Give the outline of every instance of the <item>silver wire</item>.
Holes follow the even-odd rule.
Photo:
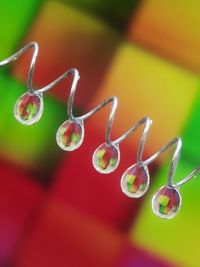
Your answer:
[[[166,151],[172,147],[172,146],[176,145],[174,154],[173,155],[168,175],[167,184],[170,186],[175,187],[179,187],[186,183],[191,179],[199,172],[200,172],[200,166],[199,166],[196,168],[187,176],[180,181],[176,183],[174,183],[173,178],[174,178],[174,174],[180,158],[181,149],[182,145],[182,141],[180,137],[175,137],[177,138],[174,138],[167,144],[163,146],[160,150],[144,161],[145,162],[143,163],[147,165],[151,163],[159,157]]]
[[[74,120],[82,120],[82,121],[92,116],[99,111],[105,106],[110,103],[112,103],[112,106],[108,121],[107,126],[105,137],[106,142],[107,144],[111,144],[110,133],[111,135],[111,130],[116,111],[118,104],[118,100],[116,96],[110,97],[89,112],[79,117],[77,117],[73,116],[73,107],[74,99],[77,87],[78,81],[80,77],[78,70],[74,68],[67,71],[52,82],[45,86],[41,88],[37,89],[33,89],[33,78],[35,67],[36,61],[38,56],[39,48],[38,44],[35,42],[30,42],[30,43],[26,45],[17,52],[11,56],[4,60],[0,62],[0,66],[3,66],[12,62],[16,60],[25,53],[28,49],[33,49],[33,54],[30,66],[28,75],[27,86],[28,92],[32,93],[33,94],[38,94],[40,95],[48,91],[70,75],[73,75],[73,79],[72,83],[69,97],[67,103],[68,103],[67,108],[69,119]]]
[[[188,182],[188,181],[194,177],[195,177],[196,174],[200,172],[200,166],[199,166],[193,170],[190,174],[174,185],[177,187],[179,187],[183,185]]]
[[[39,48],[38,44],[35,42],[30,42],[13,55],[0,62],[0,66],[3,66],[15,61],[29,49],[33,49],[33,54],[30,65],[27,82],[27,88],[29,93],[36,94],[42,94],[48,91],[53,87],[66,78],[70,75],[74,76],[73,77],[70,93],[67,103],[68,103],[67,108],[69,119],[74,120],[84,120],[92,116],[99,111],[108,104],[112,103],[111,111],[109,117],[105,137],[106,143],[110,145],[115,145],[117,146],[123,141],[132,133],[137,130],[140,126],[144,124],[145,126],[139,145],[137,153],[137,164],[145,164],[147,165],[151,163],[172,146],[176,145],[175,151],[172,158],[168,175],[168,186],[174,186],[179,187],[186,183],[200,171],[200,165],[195,169],[187,176],[177,183],[174,184],[173,179],[176,168],[180,157],[180,153],[182,144],[181,138],[177,137],[171,140],[168,144],[164,145],[161,149],[146,160],[142,161],[142,156],[148,133],[152,122],[149,117],[145,117],[140,120],[131,128],[117,139],[112,142],[110,137],[112,126],[115,116],[118,104],[118,100],[116,96],[109,97],[103,102],[93,109],[87,113],[81,116],[77,117],[73,117],[73,104],[78,82],[80,77],[78,70],[74,68],[67,71],[55,80],[49,84],[41,88],[37,89],[33,89],[33,76],[34,74],[36,61],[38,56]]]
[[[137,153],[137,162],[140,166],[141,165],[143,164],[142,160],[142,156],[144,148],[144,147],[147,137],[150,127],[152,123],[152,121],[149,117],[145,117],[140,120],[134,125],[126,132],[121,136],[111,143],[118,145],[123,141],[131,134],[135,131],[142,125],[144,124],[145,126],[144,130],[142,134],[142,136],[140,140],[139,147]]]
[[[176,145],[174,154],[173,155],[169,171],[168,176],[168,185],[172,185],[173,183],[173,178],[175,170],[177,166],[179,160],[182,143],[181,138],[178,137],[174,138],[168,143],[162,147],[159,151],[154,154],[143,162],[147,165],[151,163],[159,157],[167,150],[173,146]]]
[[[2,61],[0,61],[0,66],[6,65],[14,61],[15,61],[28,50],[32,48],[33,48],[33,54],[29,70],[28,78],[27,83],[28,92],[33,93],[32,83],[34,71],[35,69],[35,65],[39,50],[39,47],[37,43],[35,42],[31,42],[22,48],[17,52],[11,56],[6,59]]]
[[[118,104],[118,98],[115,96],[114,96],[107,98],[107,99],[92,110],[85,114],[77,118],[81,120],[84,120],[92,116],[99,111],[108,104],[111,103],[112,103],[111,111],[109,117],[108,121],[107,126],[105,137],[105,140],[108,145],[110,145],[114,142],[112,142],[110,137],[111,133],[112,126],[114,119]]]

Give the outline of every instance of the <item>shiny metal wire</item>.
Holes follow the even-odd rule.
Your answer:
[[[0,66],[3,66],[15,61],[27,51],[30,49],[33,49],[33,54],[30,65],[27,82],[27,88],[29,93],[33,94],[37,94],[41,95],[51,89],[60,82],[66,78],[70,75],[74,76],[73,77],[70,93],[67,103],[68,103],[67,108],[69,119],[73,120],[77,120],[84,121],[98,112],[108,104],[112,103],[112,105],[108,120],[105,136],[106,143],[109,145],[113,145],[117,146],[142,125],[145,125],[140,141],[137,154],[137,164],[141,165],[143,164],[147,165],[151,163],[163,154],[167,150],[174,146],[175,146],[175,151],[173,155],[168,175],[168,179],[167,182],[169,186],[179,187],[186,183],[200,171],[200,165],[195,169],[188,175],[180,181],[175,184],[173,180],[174,175],[180,156],[181,149],[182,143],[181,138],[177,137],[172,139],[169,143],[165,145],[158,151],[146,160],[142,161],[142,156],[147,137],[152,123],[151,118],[145,117],[140,120],[135,124],[126,132],[114,141],[111,140],[111,132],[112,126],[115,116],[118,104],[118,100],[116,96],[109,97],[102,103],[87,113],[81,116],[77,117],[73,116],[73,104],[78,82],[80,77],[78,70],[74,68],[67,71],[60,76],[55,80],[42,88],[36,89],[33,88],[33,79],[37,57],[38,57],[39,47],[36,42],[30,42],[17,52],[3,61],[0,61]]]
[[[77,87],[78,81],[80,77],[78,70],[74,68],[69,70],[68,70],[60,76],[55,80],[42,88],[36,89],[33,88],[33,78],[36,62],[38,56],[39,48],[38,44],[35,42],[30,42],[17,52],[3,61],[0,61],[0,66],[3,66],[8,64],[16,60],[30,49],[33,49],[33,55],[31,61],[29,72],[28,74],[27,85],[28,92],[31,94],[36,94],[41,95],[46,92],[53,88],[55,86],[70,75],[72,75],[73,79],[72,83],[69,97],[67,102],[68,102],[67,108],[69,119],[74,120],[81,120],[83,121],[88,118],[92,116],[99,111],[105,106],[110,103],[112,103],[112,106],[108,121],[106,133],[106,141],[109,145],[111,143],[110,136],[112,125],[116,111],[118,103],[118,99],[114,96],[107,99],[102,103],[89,112],[79,117],[75,117],[73,114],[73,108],[74,98]]]
[[[177,138],[173,138],[170,142],[165,145],[158,151],[150,157],[144,161],[144,164],[147,165],[151,163],[162,155],[162,154],[173,146],[175,146],[175,151],[173,154],[169,170],[168,175],[167,181],[167,185],[171,187],[176,187],[178,188],[189,181],[191,179],[198,173],[200,172],[200,166],[196,167],[194,170],[181,180],[179,182],[175,183],[174,181],[174,177],[175,171],[179,161],[181,152],[182,142],[181,138],[179,137],[175,137]]]

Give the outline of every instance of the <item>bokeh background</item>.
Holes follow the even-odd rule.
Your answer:
[[[71,80],[65,81],[44,96],[45,107],[42,119],[36,124],[29,127],[20,125],[13,117],[13,107],[18,97],[26,91],[27,73],[32,53],[27,53],[15,63],[0,69],[0,266],[27,267],[149,267],[200,267],[199,245],[200,235],[200,176],[181,188],[183,204],[179,214],[171,221],[162,220],[153,215],[150,204],[153,194],[161,185],[165,184],[171,156],[170,151],[151,166],[151,185],[149,191],[142,200],[129,199],[120,191],[120,178],[124,170],[135,162],[138,144],[142,130],[131,136],[121,146],[122,155],[120,166],[113,174],[103,175],[96,173],[91,164],[91,158],[96,147],[104,141],[105,129],[109,108],[105,109],[86,122],[86,134],[84,143],[79,150],[69,153],[61,151],[57,146],[55,140],[56,130],[67,117],[66,106]],[[200,84],[199,74],[200,66],[200,3],[196,0],[123,0],[59,0],[46,1],[38,0],[24,1],[9,0],[0,2],[0,61],[9,56],[30,41],[38,41],[40,48],[34,80],[35,88],[45,85],[70,68],[77,67],[81,76],[75,103],[76,114],[81,114],[89,110],[109,96],[114,95],[119,96],[120,102],[112,134],[113,138],[119,136],[146,114],[154,120],[145,149],[145,157],[149,156],[175,136],[180,135],[183,139],[182,155],[176,174],[176,180],[181,179],[200,163],[200,96],[199,92]]]

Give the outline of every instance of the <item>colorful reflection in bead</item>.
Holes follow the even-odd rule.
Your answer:
[[[122,176],[121,183],[121,188],[124,194],[125,194],[130,197],[136,198],[140,197],[145,194],[145,193],[148,189],[149,185],[149,174],[148,170],[146,166],[139,166],[136,164],[127,169]]]
[[[33,94],[27,93],[26,93],[20,97],[17,101],[14,108],[14,113],[16,118],[19,122],[23,124],[30,125],[38,121],[40,118],[42,114],[43,110],[43,101],[41,96]]]
[[[98,147],[94,153],[93,158],[93,165],[94,167],[98,172],[107,174],[112,172],[117,168],[119,163],[120,157],[119,149],[116,147],[112,145],[108,145],[105,143]]]
[[[72,151],[78,148],[79,148],[82,143],[84,136],[84,131],[83,124],[81,123],[68,120],[62,124],[58,130],[57,135],[57,142],[60,147],[64,150],[68,151]]]
[[[164,186],[166,187],[162,187],[154,196],[152,200],[152,208],[154,213],[158,216],[162,218],[170,219],[174,217],[177,213],[178,212],[181,205],[181,198],[180,194],[177,189],[173,188],[174,187]]]

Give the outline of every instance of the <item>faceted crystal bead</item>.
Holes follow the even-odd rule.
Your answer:
[[[117,167],[119,163],[120,157],[119,149],[113,145],[109,145],[105,143],[104,143],[97,148],[93,155],[93,165],[94,167],[98,172],[107,174],[113,172]]]
[[[169,186],[164,186],[157,192],[155,194],[152,200],[152,208],[154,213],[158,216],[163,218],[170,219],[174,217],[177,213],[180,207],[181,203],[181,198],[180,194],[177,189],[174,188]]]
[[[43,110],[43,100],[41,96],[33,94],[27,93],[26,93],[20,97],[17,101],[14,108],[14,114],[17,120],[21,123],[26,125],[30,125],[38,121],[40,118],[42,114]]]
[[[130,197],[136,198],[140,197],[145,194],[145,193],[148,189],[149,185],[149,175],[148,170],[146,166],[140,166],[136,164],[127,169],[122,176],[121,183],[121,188],[124,194],[125,194]]]
[[[84,135],[84,131],[83,124],[81,123],[69,120],[68,120],[61,125],[57,132],[57,137],[56,135],[58,145],[64,150],[68,151],[72,151],[78,148],[79,148],[82,143]]]

